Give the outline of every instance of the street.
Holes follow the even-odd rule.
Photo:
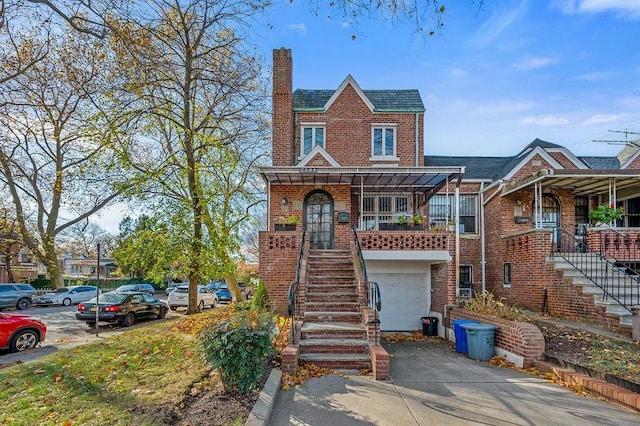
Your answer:
[[[24,314],[32,316],[44,322],[47,327],[47,333],[45,341],[41,343],[40,347],[29,352],[43,352],[42,348],[95,336],[96,332],[95,328],[89,326],[82,321],[76,320],[75,315],[78,306],[73,305],[71,306],[33,306],[27,310],[6,310],[2,312],[10,314]],[[106,337],[113,334],[116,334],[126,329],[117,324],[100,323],[98,330],[99,336]],[[144,320],[135,323],[133,327],[142,327],[154,323],[160,320]],[[174,318],[184,314],[184,310],[176,311],[168,311],[166,318]],[[0,364],[2,364],[5,358],[11,356],[8,350],[2,350],[0,353]]]

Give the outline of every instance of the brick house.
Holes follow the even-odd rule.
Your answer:
[[[272,165],[261,169],[268,193],[267,227],[259,236],[260,253],[259,272],[277,312],[293,311],[297,322],[291,358],[339,367],[372,367],[377,378],[385,377],[385,355],[376,344],[377,331],[402,331],[420,329],[423,316],[438,318],[438,334],[443,335],[448,309],[483,288],[527,308],[570,318],[604,321],[618,327],[622,322],[582,287],[573,283],[562,271],[560,254],[565,240],[571,239],[571,253],[581,253],[602,241],[602,231],[587,227],[589,209],[607,202],[627,207],[624,223],[607,239],[623,238],[638,238],[632,228],[640,223],[640,186],[639,153],[626,151],[617,158],[579,158],[561,146],[535,139],[514,157],[448,157],[424,155],[424,106],[417,90],[363,90],[350,75],[334,90],[292,90],[293,63],[290,49],[273,50]],[[301,221],[293,232],[279,229],[293,217]]]

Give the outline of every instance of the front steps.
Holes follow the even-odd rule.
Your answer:
[[[312,363],[317,366],[343,370],[353,370],[372,369],[366,329],[362,323],[357,288],[350,250],[309,250],[307,277],[305,292],[305,308],[304,319],[301,329],[299,345],[299,361]]]
[[[593,296],[595,305],[604,307],[607,315],[618,318],[621,326],[632,327],[632,314],[625,308],[610,297],[607,297],[602,289],[597,286],[591,279],[587,278],[572,265],[560,256],[555,256],[547,260],[554,262],[554,269],[562,272],[563,278],[571,282],[573,285],[581,287],[582,293]],[[618,279],[614,280],[617,284],[609,290],[615,295],[620,295],[618,298],[619,302],[626,304],[630,306],[632,302],[630,296],[632,287],[637,293],[639,284],[637,276],[625,274],[623,266],[619,268],[609,269],[609,274],[613,273]],[[600,262],[603,266],[597,269],[604,270],[606,262],[602,260],[595,254],[586,254],[583,256],[591,256],[590,262]],[[595,275],[591,277],[594,281],[602,280],[603,276]]]

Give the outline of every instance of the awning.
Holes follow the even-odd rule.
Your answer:
[[[418,192],[428,194],[434,194],[449,182],[454,182],[459,186],[465,167],[430,167],[394,168],[388,167],[366,168],[331,167],[319,167],[315,168],[303,167],[265,167],[260,169],[260,173],[267,183],[271,185],[350,185],[352,193],[359,193],[361,188],[366,192]]]
[[[640,175],[637,170],[588,170],[543,169],[529,176],[510,183],[505,184],[500,195],[506,195],[532,186],[539,182],[545,187],[568,188],[572,189],[576,195],[585,196],[592,196],[609,193],[611,187],[611,183],[615,181],[615,187],[617,191],[621,191],[629,187],[638,187],[640,184]]]

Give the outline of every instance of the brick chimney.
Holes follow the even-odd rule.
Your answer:
[[[291,49],[282,48],[273,50],[273,77],[272,100],[272,166],[290,166],[294,164],[294,155],[293,151],[294,139],[292,80],[292,62]]]

